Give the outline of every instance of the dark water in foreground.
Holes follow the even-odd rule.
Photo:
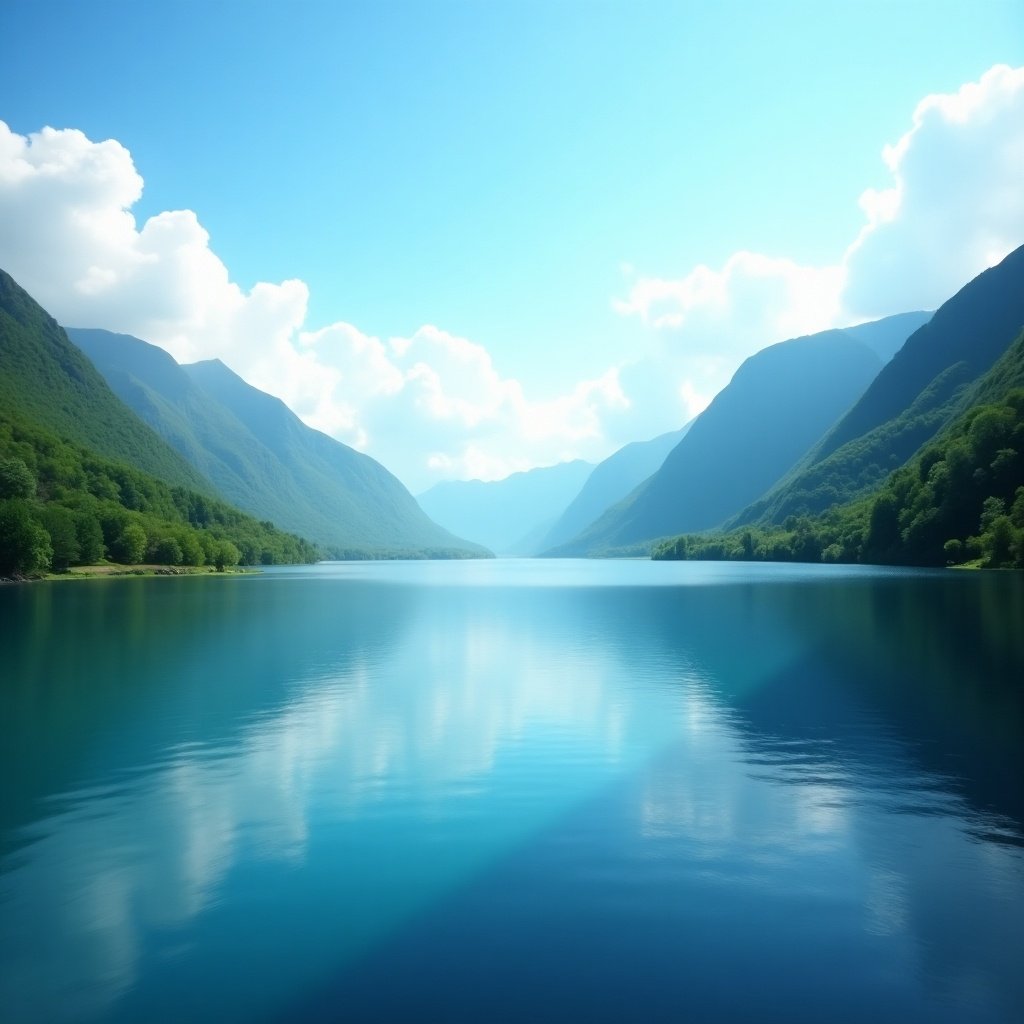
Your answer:
[[[497,562],[446,564],[337,564],[252,577],[121,580],[0,588],[0,1013],[5,1021],[855,1021],[1024,1021],[1024,575],[672,563]]]

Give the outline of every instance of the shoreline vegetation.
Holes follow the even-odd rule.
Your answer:
[[[171,485],[123,463],[98,456],[84,446],[32,425],[0,409],[0,576],[11,580],[113,562],[129,570],[138,566],[158,565],[184,569],[209,567],[222,570],[236,565],[287,564],[317,561],[322,552],[303,538],[284,532],[268,521],[258,521],[215,497],[184,487]]]
[[[655,543],[651,556],[658,560],[724,560],[813,562],[945,567],[976,564],[984,568],[1024,568],[1024,388],[1015,385],[993,401],[974,404],[904,466],[893,471],[876,491],[861,500],[834,506],[818,516],[791,516],[781,525],[750,525],[712,534],[682,535]],[[1020,382],[1020,374],[1007,372],[1024,363],[1024,338],[1022,334],[1008,352],[1012,365],[997,365],[992,374],[1009,375],[1012,385]]]
[[[869,409],[863,398],[835,429],[841,433],[808,476],[798,467],[773,491],[715,529],[589,549],[591,557],[648,557],[659,560],[829,563],[929,567],[1024,568],[1024,335],[1021,331],[980,377],[964,359],[942,369],[940,364],[964,353],[963,322],[975,326],[987,295],[1000,315],[982,317],[990,349],[1024,313],[1011,299],[1024,272],[1024,248],[967,286],[911,337],[866,393],[885,392],[880,409]],[[194,471],[141,422],[136,422],[54,320],[0,271],[0,348],[4,348],[5,372],[0,375],[0,580],[116,575],[185,575],[252,566],[310,564],[323,559],[488,557],[485,549],[320,546],[243,512],[217,496],[215,480],[192,485]],[[922,355],[922,346],[943,323],[941,352]],[[719,467],[724,478],[745,473],[739,458]],[[692,498],[685,487],[673,491],[671,502],[680,507]],[[938,373],[921,392],[919,383],[938,367]],[[887,384],[901,365],[904,377]],[[789,497],[777,501],[779,486]]]
[[[31,575],[0,576],[0,586],[30,583],[108,579],[202,576],[262,575],[263,566],[230,566],[220,569],[212,565],[192,566],[152,564],[124,565],[113,563],[99,563],[92,565],[75,566],[61,571],[53,571]],[[600,556],[589,556],[588,560],[595,559],[649,561],[673,561],[677,560],[710,561],[732,560],[753,563],[773,562],[780,565],[795,561],[791,559],[737,558],[717,558],[713,557],[681,559],[652,553],[640,555],[609,554]],[[960,563],[931,567],[952,570],[1014,570],[1014,566],[989,566],[982,557]],[[888,563],[859,563],[884,567]],[[905,564],[904,568],[915,568]],[[389,559],[371,559],[377,561]]]
[[[110,563],[74,566],[65,570],[29,575],[22,574],[0,577],[0,585],[25,583],[133,577],[169,577],[223,575],[245,575],[258,574],[263,570],[258,566],[231,566],[220,569],[212,565],[194,566],[155,564],[126,565]]]

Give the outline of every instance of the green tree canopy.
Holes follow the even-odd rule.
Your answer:
[[[0,576],[9,577],[20,575],[31,575],[46,571],[50,567],[53,551],[48,533],[33,517],[28,503],[19,497],[0,501]]]

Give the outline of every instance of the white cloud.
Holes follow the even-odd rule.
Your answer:
[[[816,268],[800,266],[791,260],[742,251],[731,256],[720,271],[701,265],[681,279],[641,278],[635,280],[626,299],[612,303],[618,313],[638,316],[644,323],[662,332],[665,340],[659,353],[631,370],[629,377],[633,389],[642,389],[646,401],[666,405],[669,395],[674,395],[689,417],[698,414],[725,384],[742,361],[772,342],[824,330],[836,322],[843,273],[836,267]]]
[[[142,194],[143,182],[127,149],[116,141],[92,142],[81,131],[46,128],[25,138],[0,121],[0,264],[63,324],[99,327],[132,334],[164,347],[181,361],[218,357],[253,384],[284,399],[305,421],[375,456],[418,490],[439,474],[501,476],[518,469],[579,456],[602,457],[612,449],[601,425],[604,412],[626,407],[613,369],[549,401],[530,400],[518,381],[502,376],[485,347],[430,325],[386,343],[343,321],[315,329],[306,323],[309,292],[303,281],[259,282],[247,293],[232,281],[196,214],[189,210],[163,212],[138,225],[130,210]]]
[[[917,105],[910,130],[882,152],[893,183],[886,189],[865,191],[860,201],[868,220],[845,256],[847,280],[843,301],[852,317],[872,318],[913,308],[934,308],[984,269],[996,263],[1024,241],[1024,69],[998,65],[954,94],[929,95]]]
[[[675,376],[675,393],[684,395],[689,409],[698,409],[701,395],[714,395],[744,358],[769,344],[802,334],[913,309],[935,308],[972,278],[1024,242],[1024,69],[997,66],[953,95],[929,95],[916,108],[910,130],[893,145],[884,148],[883,159],[893,181],[886,189],[866,189],[859,202],[867,220],[857,237],[832,266],[804,267],[790,260],[743,251],[733,254],[719,270],[700,265],[682,278],[633,277],[632,268],[623,268],[631,282],[628,296],[612,303],[618,313],[635,317],[661,335],[664,344],[655,361],[623,373],[652,397],[659,387],[665,402],[669,391],[657,380],[658,374]]]
[[[701,265],[679,279],[640,274],[629,263],[621,266],[629,291],[612,308],[646,328],[649,351],[630,356],[551,398],[528,394],[520,381],[503,375],[485,346],[428,324],[404,337],[380,339],[349,323],[308,324],[308,287],[300,280],[257,284],[247,292],[234,283],[194,211],[164,211],[139,225],[132,214],[144,184],[128,150],[117,141],[92,142],[81,131],[47,129],[22,137],[0,121],[0,263],[62,323],[127,332],[163,346],[181,361],[219,357],[253,384],[282,398],[307,422],[381,460],[417,491],[441,476],[497,476],[574,457],[599,459],[624,442],[676,428],[703,408],[745,358],[773,341],[911,308],[933,307],[1024,240],[1024,70],[998,66],[954,94],[929,96],[918,105],[907,133],[883,152],[889,185],[863,192],[865,225],[832,265],[809,267],[777,255],[738,251],[717,268]]]
[[[613,369],[597,379],[582,382],[566,394],[547,401],[529,399],[518,381],[500,375],[485,347],[427,324],[405,338],[391,338],[387,343],[365,335],[350,325],[336,324],[319,332],[299,334],[302,346],[318,353],[314,369],[319,389],[290,393],[286,399],[310,424],[367,449],[418,489],[427,487],[431,475],[495,479],[515,471],[584,454],[600,458],[610,449],[603,425],[606,416],[629,407]]]
[[[733,254],[719,272],[701,264],[682,279],[642,278],[634,283],[627,300],[616,300],[612,305],[619,313],[639,315],[645,323],[660,328],[687,329],[691,336],[713,339],[715,352],[747,351],[751,331],[769,331],[791,336],[819,329],[834,318],[838,303],[836,269],[802,267],[790,260],[743,251]]]
[[[247,294],[230,280],[228,269],[209,247],[209,236],[192,210],[161,212],[139,227],[129,209],[141,198],[143,183],[128,151],[117,141],[92,142],[81,131],[46,129],[24,138],[0,121],[0,264],[61,322],[77,326],[97,326],[133,334],[161,345],[182,361],[218,355],[233,365],[257,359],[281,348],[304,319],[309,294],[303,282],[260,283]]]

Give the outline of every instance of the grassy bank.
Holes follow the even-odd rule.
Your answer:
[[[128,566],[108,563],[101,563],[87,566],[75,566],[63,572],[46,574],[37,578],[52,581],[79,579],[89,579],[131,576],[136,577],[200,575],[219,575],[260,573],[260,568],[232,567],[219,572],[214,566],[189,566],[146,564]]]

